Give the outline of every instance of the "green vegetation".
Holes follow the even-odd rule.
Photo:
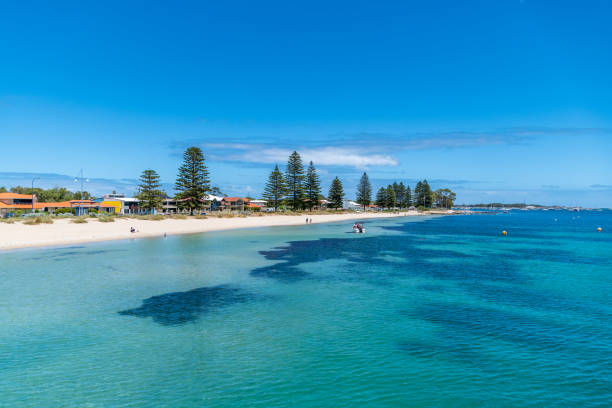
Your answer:
[[[412,194],[410,186],[407,186],[405,190],[403,198],[402,198],[400,207],[404,208],[408,208],[413,205],[412,204]]]
[[[78,192],[74,193],[64,188],[55,187],[50,189],[32,188],[28,187],[17,186],[10,188],[10,192],[18,194],[24,194],[28,195],[35,194],[38,202],[60,202],[80,199],[81,194]],[[83,194],[84,199],[91,199],[92,197],[88,192],[84,191]]]
[[[456,194],[446,187],[445,189],[439,189],[434,192],[434,202],[437,207],[450,209],[452,207],[456,198]]]
[[[329,191],[328,198],[330,202],[329,207],[338,209],[343,207],[343,200],[344,196],[343,187],[341,182],[337,176],[332,182],[331,186]]]
[[[187,219],[187,216],[183,214],[173,214],[169,217],[173,219],[180,219],[184,220]]]
[[[310,161],[308,169],[306,175],[304,185],[304,191],[306,200],[305,203],[305,207],[311,211],[318,203],[318,198],[321,192],[320,179],[317,173],[312,161]]]
[[[143,171],[140,177],[138,186],[139,190],[138,194],[136,196],[140,201],[140,208],[150,212],[162,206],[163,198],[165,194],[160,188],[161,187],[160,178],[157,172],[151,169],[148,169]]]
[[[82,216],[78,216],[80,217],[76,217],[71,220],[71,223],[78,223],[76,224],[86,223],[88,222],[86,218]]]
[[[376,197],[375,204],[382,209],[386,208],[387,202],[387,191],[386,189],[381,187],[378,191]]]
[[[361,178],[357,188],[357,198],[356,202],[364,207],[364,211],[371,203],[372,197],[372,188],[368,177],[366,172],[364,172]]]
[[[416,186],[414,191],[415,195],[415,205],[424,207],[425,208],[431,208],[433,204],[434,195],[426,179],[421,182],[419,181]]]
[[[111,216],[100,216],[98,219],[99,222],[115,222],[115,217]]]
[[[263,194],[263,198],[267,201],[267,207],[273,207],[277,212],[280,207],[286,194],[286,188],[287,188],[285,180],[282,174],[279,170],[277,164],[274,170],[270,174]]]
[[[175,184],[175,188],[178,192],[175,199],[179,200],[180,207],[187,209],[193,214],[195,210],[200,210],[203,206],[204,197],[210,192],[210,184],[209,173],[205,163],[204,155],[201,149],[197,147],[190,147],[183,153],[183,163],[179,169],[179,173]]]
[[[48,216],[37,216],[35,217],[30,217],[26,219],[23,223],[25,225],[35,225],[44,223],[45,224],[52,224],[53,220]]]
[[[304,200],[304,171],[301,156],[295,151],[289,156],[285,178],[287,185],[288,196],[287,201],[292,210],[295,210],[303,208]]]
[[[392,185],[388,185],[388,186],[386,190],[386,203],[385,207],[390,209],[395,208],[397,203],[395,191]]]
[[[206,215],[200,214],[198,214],[193,217],[196,219],[207,219],[208,217]]]
[[[166,219],[166,216],[165,216],[161,214],[148,214],[146,215],[138,215],[133,218],[141,220],[157,221],[160,221]]]

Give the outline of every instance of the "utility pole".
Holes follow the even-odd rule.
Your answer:
[[[33,188],[34,182],[35,180],[39,180],[41,178],[37,177],[34,177],[32,180],[31,188],[32,200],[32,213],[34,213],[34,192]]]
[[[79,211],[79,215],[82,215],[83,199],[83,183],[84,181],[88,182],[89,180],[88,179],[84,179],[83,174],[83,169],[81,169],[80,172],[80,177],[77,176],[74,181],[76,182],[80,181],[80,192]]]

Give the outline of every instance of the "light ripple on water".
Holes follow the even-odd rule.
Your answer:
[[[0,273],[0,322],[10,322],[0,334],[0,395],[7,406],[204,406],[209,407],[254,406],[391,406],[438,407],[507,406],[606,406],[612,398],[611,264],[612,242],[609,235],[594,233],[591,226],[609,223],[611,213],[585,213],[579,221],[555,214],[556,224],[544,213],[438,218],[429,220],[377,221],[363,237],[344,233],[350,225],[322,225],[200,235],[119,243],[109,243],[43,251],[26,251],[2,254]],[[501,228],[511,231],[506,240],[499,237]],[[299,230],[300,241],[290,239]]]

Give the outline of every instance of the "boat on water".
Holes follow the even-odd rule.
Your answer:
[[[352,228],[353,232],[356,233],[365,233],[365,229],[363,224],[357,223],[355,223]]]

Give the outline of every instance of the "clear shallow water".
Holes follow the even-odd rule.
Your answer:
[[[153,406],[209,407],[274,406],[311,407],[369,406],[375,407],[570,406],[591,407],[608,406],[612,396],[612,212],[575,213],[550,211],[421,219],[381,220],[366,223],[367,235],[349,234],[351,223],[263,229],[94,244],[65,248],[0,253],[0,406],[47,407],[130,407]]]

